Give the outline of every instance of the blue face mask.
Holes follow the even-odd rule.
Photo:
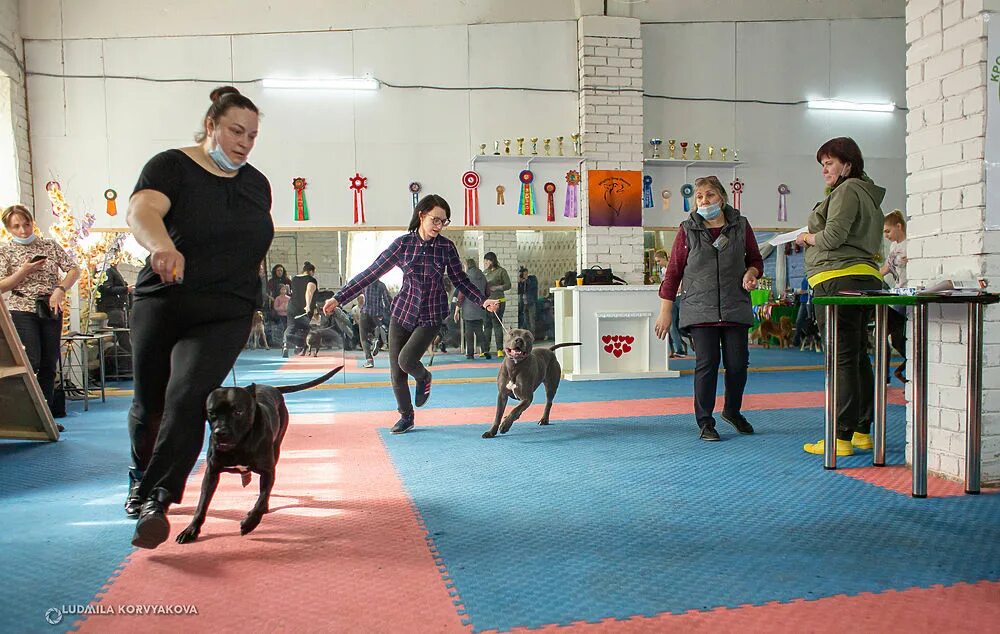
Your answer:
[[[232,162],[222,149],[216,140],[212,149],[208,151],[208,155],[221,170],[228,172],[233,172],[237,171],[246,164],[246,162],[236,163]]]
[[[11,236],[14,242],[21,245],[30,245],[36,240],[37,236],[36,234],[32,233],[29,237],[23,238],[16,236]]]
[[[720,204],[717,203],[707,207],[699,207],[696,212],[706,220],[711,220],[717,218],[722,212]]]

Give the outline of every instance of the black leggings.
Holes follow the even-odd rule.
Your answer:
[[[490,344],[495,332],[496,351],[503,350],[504,327],[502,324],[506,303],[501,303],[494,316],[487,313],[484,319],[484,337],[486,345],[484,352],[490,352]]]
[[[58,365],[60,350],[60,341],[63,319],[42,319],[35,313],[23,311],[10,311],[11,319],[24,347],[30,364],[35,374],[44,397],[51,411],[55,377]]]
[[[166,488],[173,503],[181,502],[186,481],[203,447],[206,418],[205,401],[210,392],[221,385],[235,362],[249,335],[254,307],[250,301],[231,296],[186,291],[181,287],[174,287],[156,295],[136,299],[132,313],[131,330],[133,349],[134,395],[129,415],[129,427],[132,449],[132,468],[141,479],[140,495],[144,500],[155,487]]]
[[[725,398],[723,411],[728,414],[740,414],[747,377],[749,357],[747,326],[707,326],[689,328],[695,348],[696,363],[694,379],[694,403],[697,422],[700,428],[713,427],[715,423],[713,413],[715,408],[720,357],[726,370],[724,379],[725,387]]]
[[[413,330],[409,330],[395,319],[391,319],[389,329],[389,350],[390,372],[394,395],[396,399],[398,412],[404,417],[413,418],[413,407],[407,379],[407,374],[417,380],[423,380],[430,374],[421,362],[421,358],[434,338],[440,331],[440,326],[426,327],[417,327]]]

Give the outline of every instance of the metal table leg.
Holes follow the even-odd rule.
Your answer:
[[[965,489],[966,494],[980,494],[981,446],[982,375],[984,306],[978,303],[969,303],[968,308],[968,330],[969,334],[967,352],[968,356],[967,381],[967,411]]]
[[[102,338],[96,340],[99,358],[100,375],[101,397],[102,403],[106,402],[106,392],[105,394],[106,387],[105,360],[103,352]]]
[[[927,429],[927,403],[928,367],[927,360],[928,342],[927,337],[928,305],[924,303],[915,306],[914,313],[913,370],[914,374],[913,391],[913,407],[914,415],[912,453],[912,498],[925,498],[927,490],[927,450],[928,446]]]
[[[889,305],[876,305],[875,334],[875,368],[873,465],[879,467],[885,466],[886,412],[886,378],[888,374],[888,361],[887,320]]]
[[[837,396],[838,392],[837,373],[838,331],[837,325],[838,313],[838,306],[834,304],[826,305],[826,316],[825,333],[826,337],[825,358],[826,381],[825,400],[824,469],[832,470],[837,468],[836,447]]]
[[[89,379],[88,364],[89,358],[87,348],[84,341],[83,343],[81,340],[78,352],[78,358],[82,365],[82,375],[85,411],[89,411]]]

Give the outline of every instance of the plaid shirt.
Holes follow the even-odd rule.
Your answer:
[[[391,302],[388,290],[384,284],[379,280],[377,280],[364,289],[364,307],[360,310],[365,314],[371,316],[378,323],[384,325],[388,325],[390,314]]]
[[[453,242],[440,235],[429,241],[423,241],[417,232],[413,231],[397,238],[367,269],[356,276],[334,296],[340,304],[348,303],[361,294],[366,287],[381,277],[394,266],[398,266],[404,273],[402,287],[392,302],[391,317],[408,329],[418,327],[437,327],[447,318],[449,311],[448,301],[443,279],[445,270],[455,286],[467,297],[481,305],[486,299],[480,290],[473,286],[462,268],[458,252]]]

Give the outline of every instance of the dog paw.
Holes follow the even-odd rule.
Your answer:
[[[538,422],[538,425],[543,426],[549,425],[550,424],[548,419],[543,419]]]
[[[183,544],[190,543],[196,540],[200,532],[200,528],[193,526],[188,526],[187,528],[180,532],[176,538],[176,543]]]
[[[249,514],[240,522],[240,529],[241,535],[246,535],[253,531],[259,524],[262,519],[260,515],[253,514]]]
[[[496,432],[492,430],[488,430],[482,434],[482,438],[489,439],[489,438],[493,438],[496,436]]]

